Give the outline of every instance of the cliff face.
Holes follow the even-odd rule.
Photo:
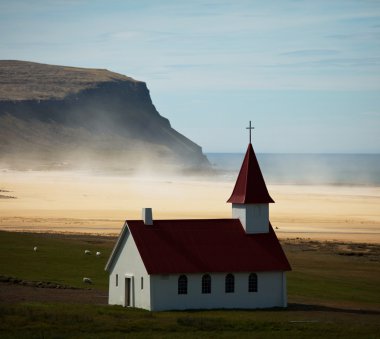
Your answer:
[[[146,84],[128,77],[108,71],[47,65],[17,61],[0,61],[0,160],[14,164],[21,157],[36,164],[43,162],[64,162],[67,167],[81,166],[84,162],[93,166],[134,169],[140,166],[175,166],[183,168],[203,168],[209,166],[208,160],[203,154],[201,148],[190,140],[171,128],[169,121],[159,114],[152,103]]]

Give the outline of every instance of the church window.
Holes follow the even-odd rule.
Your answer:
[[[234,275],[230,273],[226,275],[225,282],[225,292],[228,293],[233,293],[234,291]]]
[[[116,279],[115,282],[117,288],[118,286],[118,274],[116,274]]]
[[[187,279],[186,275],[180,275],[178,279],[178,294],[187,294]]]
[[[256,273],[252,273],[249,275],[248,282],[248,291],[251,292],[257,292],[258,290],[257,275]]]
[[[141,277],[141,289],[143,289],[143,277]]]
[[[208,274],[206,274],[202,276],[202,293],[205,294],[210,294],[211,292],[211,276]]]

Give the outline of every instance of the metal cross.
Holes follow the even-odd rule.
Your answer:
[[[245,128],[249,130],[249,142],[251,145],[251,133],[252,129],[253,129],[255,128],[251,126],[251,121],[249,121],[249,127],[247,127]]]

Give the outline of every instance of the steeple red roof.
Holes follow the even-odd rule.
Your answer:
[[[274,203],[273,199],[270,197],[262,174],[256,157],[251,143],[250,142],[246,153],[233,191],[231,197],[226,201],[230,203],[247,204]]]

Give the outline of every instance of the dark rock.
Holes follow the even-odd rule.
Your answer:
[[[146,84],[128,77],[105,70],[77,68],[47,65],[27,62],[2,60],[0,64],[0,155],[15,167],[23,165],[15,160],[22,157],[27,166],[33,168],[33,158],[37,166],[41,166],[41,160],[53,167],[73,167],[79,163],[85,153],[87,162],[91,159],[93,168],[99,166],[134,170],[148,161],[155,166],[155,170],[161,165],[177,166],[184,169],[193,168],[209,168],[210,164],[199,146],[172,128],[168,120],[160,115],[152,103]]]
[[[0,276],[0,282],[9,282],[10,278],[11,277],[5,276]]]

